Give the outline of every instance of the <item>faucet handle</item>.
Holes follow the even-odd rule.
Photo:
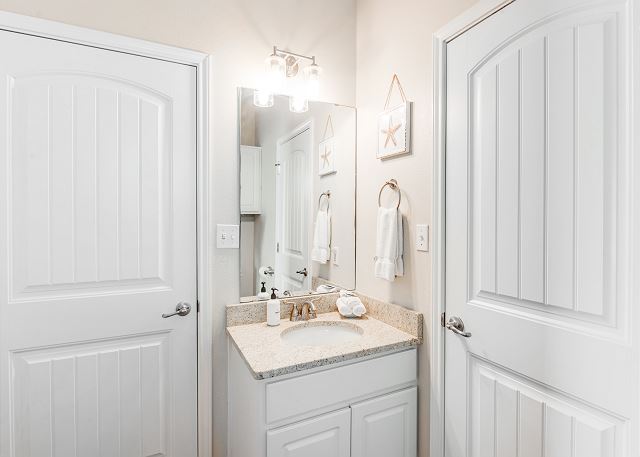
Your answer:
[[[315,300],[319,300],[317,299],[310,299],[309,302],[309,316],[312,320],[313,319],[317,318],[317,308],[315,302]]]
[[[291,302],[289,303],[293,305],[292,306],[290,314],[290,321],[297,321],[302,312],[301,306],[299,310],[298,305],[296,302]]]

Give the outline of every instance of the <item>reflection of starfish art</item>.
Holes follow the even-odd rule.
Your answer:
[[[392,116],[389,116],[389,123],[387,129],[382,129],[381,132],[386,135],[385,144],[384,143],[385,148],[387,147],[390,140],[394,144],[392,145],[397,146],[397,143],[395,138],[395,134],[402,124],[392,125]]]
[[[330,148],[325,146],[324,153],[320,155],[323,160],[323,164],[322,168],[328,167],[330,166],[329,157],[330,156],[332,152]]]

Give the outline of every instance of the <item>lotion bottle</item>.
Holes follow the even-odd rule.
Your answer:
[[[267,326],[276,326],[280,325],[280,306],[281,302],[277,297],[275,292],[279,289],[273,288],[272,289],[271,299],[267,303]]]

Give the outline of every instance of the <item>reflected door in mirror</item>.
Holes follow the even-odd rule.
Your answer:
[[[286,290],[293,291],[308,290],[310,286],[308,272],[309,250],[309,194],[309,164],[312,151],[310,126],[307,125],[293,132],[278,143],[277,154],[276,195],[276,257],[275,280],[276,287],[282,291]]]

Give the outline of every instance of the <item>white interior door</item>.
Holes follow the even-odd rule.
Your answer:
[[[4,457],[137,456],[195,457],[197,444],[196,236],[196,73],[193,67],[48,39],[0,31],[0,219],[0,455]],[[191,313],[183,317],[161,318],[183,301],[194,305]]]
[[[632,70],[637,69],[638,21],[637,3],[631,0],[596,2],[585,0],[517,0],[447,44],[446,237],[446,318],[461,317],[470,338],[446,331],[445,454],[450,457],[475,456],[634,457],[640,455],[639,382],[638,244],[638,153],[633,147],[633,129],[637,130],[637,79]]]
[[[309,169],[312,150],[310,126],[301,129],[285,141],[279,142],[277,152],[278,171],[276,177],[276,250],[275,285],[280,291],[288,290],[293,291],[308,290],[310,285],[309,264],[309,250],[310,216],[309,191],[311,184],[311,178]]]

